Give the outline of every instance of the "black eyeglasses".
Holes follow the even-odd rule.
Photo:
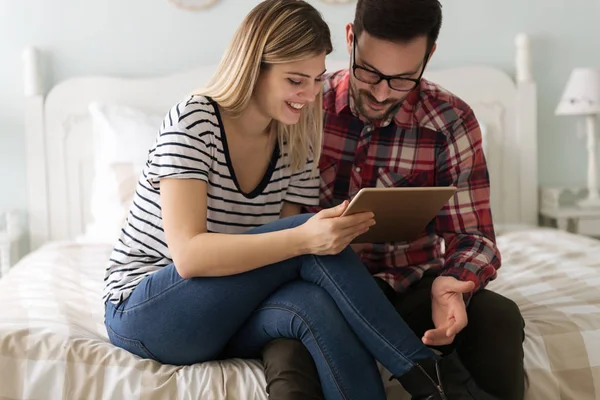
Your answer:
[[[430,51],[428,50],[423,61],[423,65],[419,77],[415,79],[411,78],[402,78],[395,76],[390,76],[384,75],[370,69],[357,65],[355,60],[356,42],[356,37],[355,35],[353,40],[352,63],[352,67],[353,75],[361,82],[374,85],[379,84],[382,80],[386,80],[390,88],[397,91],[406,92],[412,91],[421,81],[427,61],[429,57]]]

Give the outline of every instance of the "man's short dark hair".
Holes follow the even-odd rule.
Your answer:
[[[438,38],[442,23],[442,7],[439,0],[358,0],[355,16],[354,25],[355,34],[358,38],[364,30],[370,35],[383,40],[406,42],[425,35],[428,39],[428,50],[434,45]]]

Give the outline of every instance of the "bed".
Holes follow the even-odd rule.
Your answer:
[[[31,251],[0,282],[0,399],[231,399],[266,400],[264,373],[259,360],[230,360],[180,367],[143,360],[110,344],[103,324],[102,287],[105,264],[131,194],[141,156],[136,149],[170,106],[208,78],[215,66],[206,66],[179,74],[150,79],[85,76],[62,81],[46,92],[41,72],[43,53],[31,47],[24,51],[27,156],[29,197],[28,228]],[[530,69],[530,42],[527,34],[516,37],[515,76],[489,66],[471,66],[429,71],[426,76],[457,94],[472,105],[483,128],[492,185],[492,206],[504,263],[499,277],[489,287],[517,301],[526,319],[525,363],[529,378],[526,400],[584,400],[600,398],[600,296],[594,288],[600,284],[600,241],[537,226],[538,213],[537,184],[537,88]],[[389,399],[409,399],[395,382],[388,382],[389,372],[381,368]],[[329,71],[348,66],[345,60],[328,60]]]

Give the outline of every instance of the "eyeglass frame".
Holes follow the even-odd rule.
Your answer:
[[[422,68],[419,77],[415,79],[413,78],[402,78],[397,75],[393,76],[385,75],[373,70],[357,64],[355,56],[356,48],[356,36],[354,33],[353,38],[353,47],[351,60],[352,62],[351,68],[352,70],[353,76],[361,82],[366,83],[372,85],[378,85],[382,80],[386,80],[388,85],[390,89],[400,92],[409,92],[413,90],[418,86],[422,79],[431,51],[429,48],[426,53],[422,64]],[[376,75],[380,78],[376,82],[365,82],[359,78],[356,74],[356,69],[360,69]],[[414,84],[410,89],[406,90],[396,89],[391,86],[391,79],[399,79],[413,82]]]

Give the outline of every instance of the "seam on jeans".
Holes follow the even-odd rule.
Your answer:
[[[347,390],[341,387],[341,383],[338,380],[339,372],[333,369],[330,363],[314,333],[312,329],[310,324],[297,312],[293,309],[287,306],[281,305],[271,305],[269,306],[264,306],[257,309],[256,312],[263,310],[270,309],[277,309],[286,311],[290,312],[301,319],[301,320],[307,327],[316,343],[318,348],[324,359],[326,364],[332,375],[335,383],[341,395],[344,399],[348,399],[347,395],[346,397]]]
[[[126,314],[130,311],[132,311],[144,305],[154,302],[160,296],[169,292],[175,288],[183,283],[187,281],[183,279],[169,286],[163,290],[137,304],[136,304],[129,308],[125,308],[122,310],[115,310],[122,314]],[[137,289],[140,286],[136,286]]]
[[[148,358],[153,360],[158,362],[158,360],[151,351],[147,349],[147,348],[140,340],[128,338],[119,334],[107,323],[106,327],[116,338],[116,339],[121,341],[125,343],[129,343],[132,345],[137,347],[141,352],[146,354]],[[128,351],[130,350],[124,349]]]
[[[346,300],[347,305],[353,309],[355,313],[363,322],[367,326],[372,330],[375,335],[395,353],[403,359],[413,368],[416,364],[409,358],[403,353],[397,349],[384,337],[367,321],[361,315],[351,304],[349,300],[346,295],[342,292],[321,261],[318,256],[312,255],[311,256],[313,260],[321,269],[324,275],[326,275],[329,280],[333,286],[338,292],[338,294]]]

